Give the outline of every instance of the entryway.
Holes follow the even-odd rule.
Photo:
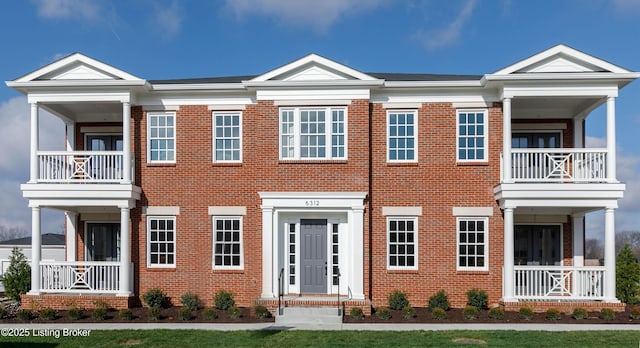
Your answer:
[[[87,223],[86,226],[85,240],[86,246],[86,261],[120,261],[120,223]]]
[[[327,293],[327,219],[304,219],[300,221],[300,255],[301,293]]]

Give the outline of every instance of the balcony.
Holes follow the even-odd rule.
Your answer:
[[[512,149],[511,154],[511,178],[514,183],[600,183],[607,182],[607,149],[589,149],[583,148],[577,149],[555,148],[553,149]]]
[[[37,154],[38,174],[36,180],[39,183],[120,183],[125,180],[123,163],[124,155],[122,151],[39,151]],[[133,178],[133,161],[132,162],[132,175],[129,177]]]
[[[538,266],[528,266],[514,266],[514,294],[516,299],[521,300],[605,300],[605,289],[604,285],[605,277],[605,267]]]

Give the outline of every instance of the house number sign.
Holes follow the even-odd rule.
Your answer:
[[[305,206],[310,207],[316,207],[320,205],[320,201],[318,200],[306,200],[305,202]]]

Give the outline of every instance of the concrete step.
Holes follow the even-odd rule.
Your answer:
[[[283,311],[282,315],[276,315],[276,325],[298,324],[319,325],[338,325],[342,323],[342,317],[338,313],[338,308],[334,307],[285,307]]]

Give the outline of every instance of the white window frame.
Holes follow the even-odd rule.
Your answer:
[[[242,129],[242,112],[238,111],[213,111],[212,114],[212,143],[213,148],[212,157],[212,161],[215,163],[241,163],[242,161],[243,144],[242,140],[243,136]],[[223,159],[219,160],[216,158],[217,152],[217,139],[218,141],[217,133],[216,116],[237,116],[239,120],[238,128],[239,134],[237,138],[232,136],[230,137],[226,137],[224,136],[219,139],[224,140],[239,140],[239,159],[235,160],[227,160]],[[229,151],[235,151],[235,149],[222,149],[224,152]],[[231,129],[235,128],[232,124]],[[223,124],[223,129],[226,128]]]
[[[147,112],[147,152],[147,163],[176,163],[177,152],[176,139],[177,128],[176,121],[176,112]],[[152,160],[151,155],[152,150],[151,147],[152,138],[151,135],[151,127],[152,129],[151,121],[153,117],[158,117],[161,116],[173,116],[173,137],[165,137],[161,138],[155,137],[153,139],[173,139],[173,148],[171,149],[173,152],[173,159],[169,160]]]
[[[216,215],[212,217],[212,242],[213,240],[212,249],[212,269],[217,270],[244,270],[244,251],[243,228],[243,216],[238,216]],[[219,220],[239,220],[239,265],[216,265],[215,259],[216,255],[217,232],[216,227],[216,222]],[[232,253],[231,256],[236,255]]]
[[[390,110],[387,110],[386,117],[386,136],[387,140],[385,149],[386,153],[386,158],[387,162],[396,163],[413,163],[418,162],[418,110],[414,109],[394,109]],[[414,144],[413,148],[414,154],[413,159],[390,159],[391,128],[390,119],[392,114],[412,114],[414,122],[413,123],[414,130],[413,135]],[[410,137],[405,135],[404,138],[407,139]]]
[[[457,216],[456,219],[456,269],[460,271],[487,271],[489,268],[489,217],[473,216]],[[460,221],[483,221],[484,225],[484,243],[481,244],[484,246],[484,254],[482,255],[484,258],[484,266],[460,266],[460,245],[461,247],[460,236],[461,233],[460,228]],[[477,252],[473,256],[480,256]],[[479,245],[479,243],[474,243],[475,246]],[[465,257],[469,256],[468,252]]]
[[[468,163],[479,162],[488,162],[489,132],[489,114],[488,109],[456,109],[456,158],[457,162],[464,162]],[[466,114],[471,113],[483,113],[483,123],[484,133],[482,137],[484,142],[483,151],[483,158],[481,159],[473,158],[475,159],[460,159],[460,137],[461,139],[460,128],[461,125],[460,120],[460,114],[462,113]],[[468,135],[464,135],[465,139],[471,138]],[[476,139],[481,138],[476,135],[472,136]],[[466,146],[465,149],[469,149]]]
[[[317,107],[311,106],[309,107],[280,107],[278,115],[278,121],[279,135],[278,139],[279,145],[279,159],[284,161],[315,160],[325,161],[330,160],[348,160],[348,107],[339,106]],[[325,111],[325,157],[301,157],[301,118],[300,116],[302,111]],[[282,118],[283,112],[293,112],[293,133],[287,133],[293,135],[293,143],[294,153],[293,157],[285,157],[283,151],[283,135]],[[334,135],[342,135],[345,143],[341,146],[344,148],[344,156],[339,156],[333,157],[333,144],[332,139]],[[333,133],[333,111],[341,111],[344,116],[342,133]]]
[[[386,258],[387,270],[418,270],[418,245],[418,217],[412,216],[388,216],[386,220],[386,248],[387,246]],[[414,225],[413,234],[413,238],[414,253],[413,251],[414,262],[413,266],[392,266],[390,263],[390,251],[391,241],[390,236],[391,232],[390,229],[390,225],[391,221],[402,221],[412,221]],[[405,256],[408,255],[405,251]],[[406,241],[405,244],[409,244]]]
[[[147,268],[175,268],[177,259],[177,233],[176,216],[157,216],[147,216],[147,239],[146,244],[147,250],[146,254],[147,258]],[[169,264],[161,264],[151,263],[151,220],[169,220],[173,221],[173,241],[171,242],[173,245],[173,263]]]

